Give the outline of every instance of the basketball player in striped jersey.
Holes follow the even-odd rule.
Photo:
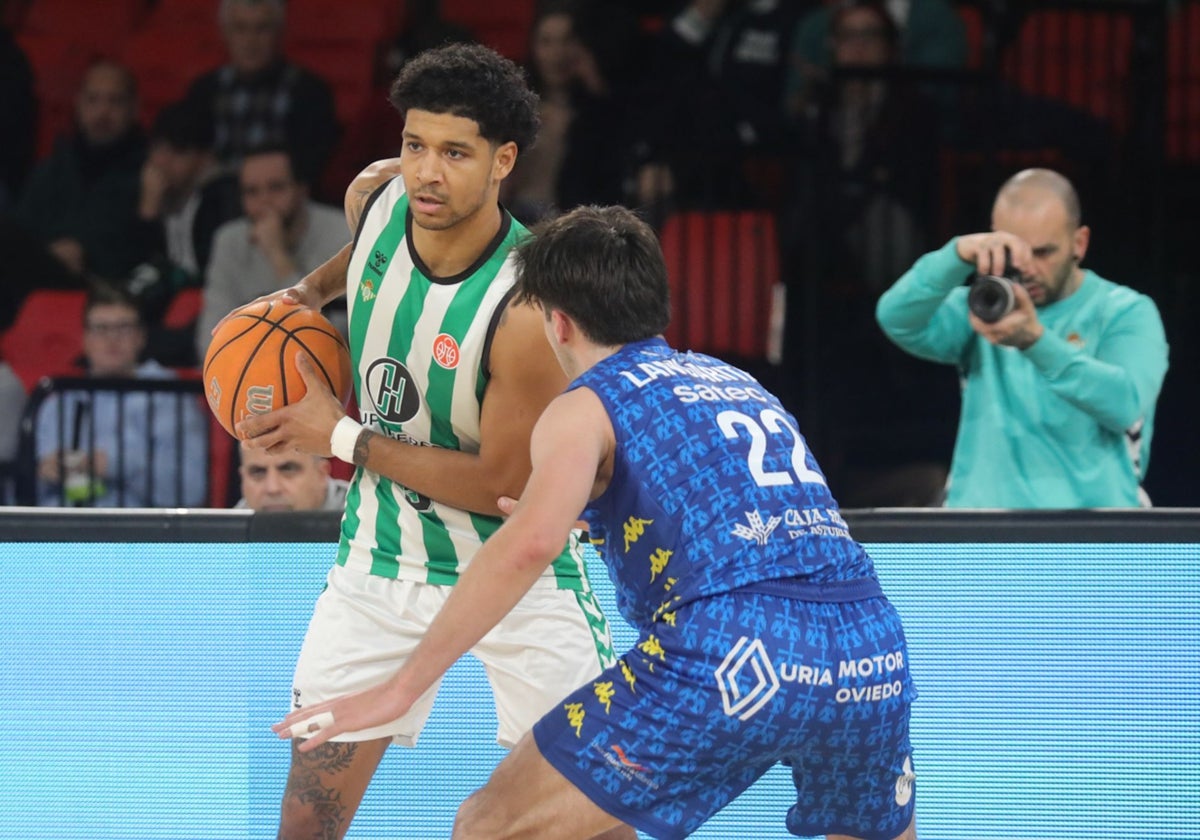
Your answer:
[[[293,681],[293,709],[304,708],[381,683],[406,661],[482,542],[500,527],[498,497],[519,495],[530,472],[529,442],[533,423],[567,382],[543,336],[540,311],[513,303],[513,250],[529,233],[498,204],[499,185],[537,134],[536,98],[513,63],[482,46],[457,44],[429,51],[408,62],[393,85],[392,101],[406,121],[401,157],[369,167],[347,190],[346,213],[354,241],[284,296],[316,308],[346,292],[355,391],[361,423],[345,416],[342,407],[301,362],[309,393],[298,404],[247,421],[240,428],[251,446],[337,456],[357,466],[346,501],[337,556],[306,633]],[[510,747],[568,692],[615,662],[608,627],[590,589],[577,542],[572,538],[514,611],[471,650],[486,668],[495,701],[499,742]],[[433,705],[436,683],[404,716],[339,736],[307,753],[294,747],[278,833],[281,838],[342,837],[389,742],[413,746]],[[632,830],[621,826],[604,837],[633,838]]]
[[[901,618],[884,595],[870,555],[853,537],[793,415],[749,374],[710,356],[674,350],[661,338],[669,320],[667,270],[655,231],[624,207],[579,207],[551,222],[518,248],[519,298],[542,306],[547,339],[573,381],[541,416],[532,435],[533,473],[505,525],[485,544],[412,655],[391,679],[364,692],[293,712],[272,728],[282,737],[318,728],[300,752],[315,750],[343,730],[366,727],[401,714],[517,602],[547,565],[582,511],[604,556],[623,616],[638,630],[638,640],[600,677],[587,680],[542,718],[457,812],[453,840],[587,840],[624,822],[662,840],[682,840],[779,762],[790,766],[797,797],[780,820],[792,835],[830,840],[915,840],[915,775],[908,727],[915,693]]]

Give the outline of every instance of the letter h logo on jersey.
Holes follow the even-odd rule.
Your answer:
[[[763,707],[779,691],[780,681],[761,641],[757,638],[751,642],[747,637],[741,637],[727,655],[714,673],[721,693],[725,714],[747,720]]]

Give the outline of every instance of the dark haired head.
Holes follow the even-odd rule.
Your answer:
[[[571,317],[590,341],[603,346],[616,346],[661,335],[669,323],[670,311],[667,271],[658,239],[652,228],[625,207],[584,206],[549,222],[518,248],[517,300],[538,304],[548,311],[556,309]]]
[[[834,7],[830,19],[830,33],[836,37],[841,33],[841,26],[844,18],[851,12],[858,10],[868,10],[874,13],[880,28],[879,34],[884,38],[890,47],[895,48],[900,40],[900,32],[895,19],[888,9],[884,0],[843,0]]]
[[[411,109],[469,118],[477,123],[482,137],[497,146],[512,141],[521,153],[532,146],[538,130],[537,97],[529,88],[523,73],[516,64],[480,44],[459,43],[428,50],[416,56],[402,68],[391,89],[390,100],[403,117]]]
[[[125,288],[106,279],[97,277],[91,277],[88,282],[88,291],[84,309],[85,318],[96,306],[115,305],[126,307],[137,313],[139,322],[143,322],[143,313],[136,298]]]
[[[215,143],[215,132],[212,122],[198,109],[190,107],[182,101],[164,106],[158,114],[154,122],[150,137],[152,142],[161,142],[178,151],[204,151],[213,150]]]
[[[295,150],[285,143],[264,143],[250,148],[245,151],[242,160],[244,161],[252,157],[277,154],[286,157],[294,180],[302,184],[307,184],[311,182],[311,173],[305,171],[306,167],[301,166]]]

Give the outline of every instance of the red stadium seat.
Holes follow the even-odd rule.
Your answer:
[[[86,292],[79,290],[35,290],[26,297],[13,324],[0,339],[0,354],[12,367],[28,390],[44,376],[79,373],[77,362],[82,352],[82,329]]]
[[[441,12],[445,19],[466,27],[482,42],[514,61],[521,62],[526,59],[529,36],[535,14],[535,3],[530,0],[510,0],[506,2],[479,2],[475,0],[441,0]]]
[[[203,307],[203,291],[199,288],[183,288],[176,292],[162,318],[163,327],[178,329],[187,327],[195,322]]]
[[[164,105],[179,100],[196,77],[222,63],[226,55],[217,24],[216,4],[195,0],[161,0],[141,28],[126,43],[121,57],[138,77],[144,121],[148,125]]]
[[[37,153],[40,158],[50,151],[56,137],[70,129],[73,121],[76,92],[89,62],[98,56],[88,46],[52,35],[22,32],[17,40],[29,61],[35,77],[35,91],[39,106],[37,142]]]
[[[673,214],[665,220],[660,235],[669,277],[672,306],[672,322],[666,337],[674,346],[719,355],[732,355],[747,359],[768,358],[772,308],[780,279],[779,250],[776,219],[769,211],[753,210],[749,211],[690,211]]]
[[[1133,52],[1133,22],[1129,15],[1107,10],[1060,10],[1043,9],[1030,12],[1024,21],[1016,39],[1006,52],[1002,61],[1002,74],[1027,93],[1065,102],[1107,122],[1119,133],[1123,133],[1130,124],[1130,58]]]
[[[98,53],[114,54],[120,46],[135,30],[145,16],[147,4],[144,0],[105,0],[101,3],[94,0],[43,0],[31,4],[22,24],[22,32],[27,35],[49,37],[84,45]]]
[[[1200,4],[1184,4],[1168,17],[1167,42],[1166,143],[1168,160],[1174,163],[1200,163],[1200,48]]]

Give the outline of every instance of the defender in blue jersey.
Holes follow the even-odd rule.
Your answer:
[[[518,298],[542,306],[548,339],[573,384],[541,415],[532,438],[533,475],[507,523],[482,547],[410,659],[391,679],[371,690],[295,712],[275,726],[281,737],[312,732],[302,749],[403,713],[454,661],[504,616],[549,563],[582,510],[615,583],[622,614],[639,629],[639,640],[614,666],[579,688],[541,719],[458,813],[455,838],[589,838],[624,821],[657,838],[685,837],[779,761],[790,765],[798,793],[785,821],[792,834],[884,840],[915,838],[913,766],[908,732],[910,705],[915,696],[901,622],[881,591],[869,556],[852,537],[792,415],[751,376],[714,358],[674,351],[658,337],[668,322],[667,272],[653,231],[625,208],[580,208],[555,221],[519,249]]]

